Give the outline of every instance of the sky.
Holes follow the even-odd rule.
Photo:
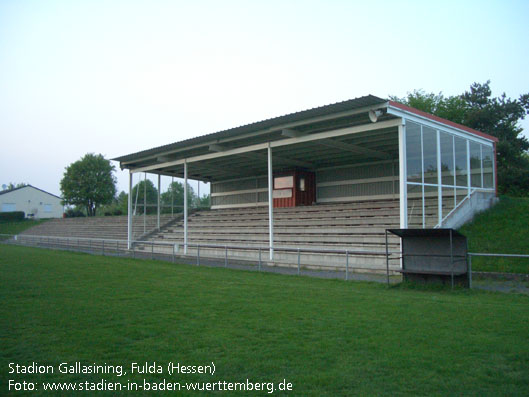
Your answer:
[[[101,153],[108,159],[248,123],[370,94],[385,98],[391,95],[402,97],[416,88],[448,96],[463,93],[474,82],[490,81],[495,97],[505,92],[512,99],[529,91],[529,22],[529,1],[340,1],[336,0],[314,1],[155,1],[50,1],[0,0],[0,184],[25,182],[58,195],[65,167],[88,153]],[[127,189],[127,173],[116,164],[119,191]],[[529,120],[521,123],[529,137]]]

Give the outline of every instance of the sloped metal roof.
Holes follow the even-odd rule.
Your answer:
[[[0,195],[8,194],[9,193],[22,189],[28,188],[32,188],[47,194],[52,196],[56,198],[62,199],[62,198],[53,194],[28,184],[29,185],[22,186],[7,190],[1,191],[0,190]]]
[[[200,136],[161,146],[130,154],[117,157],[111,160],[122,162],[128,162],[142,159],[146,157],[168,152],[196,145],[215,142],[222,139],[236,137],[241,135],[273,128],[286,124],[352,110],[365,107],[384,104],[388,102],[387,100],[371,95],[361,97],[293,113],[225,130]]]

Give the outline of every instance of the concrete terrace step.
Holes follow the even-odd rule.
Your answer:
[[[315,226],[352,226],[356,225],[360,226],[365,225],[395,225],[399,223],[399,218],[393,217],[371,217],[367,218],[358,218],[347,219],[338,218],[324,219],[320,218],[316,219],[298,220],[280,220],[274,219],[274,226],[281,227],[294,227],[298,226],[302,227]],[[262,219],[249,221],[233,218],[229,220],[225,219],[220,219],[208,221],[195,218],[188,221],[188,227],[195,227],[199,228],[204,227],[247,227],[268,227],[268,219]],[[177,223],[172,229],[180,229],[180,223]]]
[[[314,235],[334,234],[338,235],[342,234],[349,235],[359,234],[366,235],[384,235],[386,228],[394,227],[394,225],[377,225],[377,227],[336,227],[332,226],[312,227],[304,227],[300,226],[294,227],[274,227],[274,234]],[[202,227],[197,227],[188,225],[188,233],[201,234],[264,234],[268,235],[269,231],[264,225],[258,226],[242,226],[230,228],[224,227],[213,227],[210,225]],[[157,235],[166,236],[183,236],[183,227],[175,229],[163,230]]]
[[[300,258],[303,268],[328,269],[337,269],[344,270],[346,261],[345,253],[313,252],[300,252]],[[348,262],[350,271],[361,270],[368,271],[385,272],[386,268],[386,260],[384,255],[378,254],[358,254],[352,253],[348,255]],[[274,261],[276,265],[297,266],[298,252],[287,252],[276,249],[274,256]],[[229,249],[228,253],[229,259],[243,259],[257,263],[259,259],[259,252],[255,250],[233,249]],[[226,251],[222,248],[210,248],[200,247],[200,258],[212,258],[222,262]],[[168,255],[174,254],[174,247],[168,247],[154,246],[153,250],[148,244],[143,251],[149,252],[160,253]],[[268,250],[261,250],[261,260],[267,264]],[[188,256],[197,256],[197,249],[194,247],[188,247]],[[399,269],[398,262],[394,261],[390,261],[390,270],[394,271]],[[178,255],[182,254],[182,248],[175,254]]]

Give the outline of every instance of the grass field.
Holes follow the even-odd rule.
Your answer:
[[[150,381],[229,381],[280,382],[284,379],[293,384],[293,395],[333,396],[346,395],[526,395],[529,388],[529,296],[461,290],[420,290],[357,282],[349,282],[201,267],[0,245],[0,323],[1,349],[0,394],[7,393],[8,380],[74,382],[108,380],[124,380],[112,375],[24,375],[8,374],[8,363],[57,365],[62,362],[105,363],[125,366],[129,373],[124,378],[141,383],[144,378]],[[155,362],[165,364],[170,361],[196,365],[215,362],[215,375],[183,375],[172,377],[166,374],[131,375],[129,365],[133,362]],[[50,395],[40,386],[32,395]],[[239,392],[239,395],[264,395],[268,393]],[[183,392],[179,395],[202,395]]]
[[[468,238],[469,252],[529,254],[529,198],[521,198],[501,197],[498,204],[489,210],[477,215],[471,223],[463,226],[460,230]],[[529,259],[483,258],[473,258],[473,270],[484,271],[502,272],[529,273]]]

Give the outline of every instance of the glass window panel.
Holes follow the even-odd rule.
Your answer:
[[[424,186],[424,198],[425,228],[431,228],[435,227],[438,223],[439,206],[438,197],[438,188],[431,186]]]
[[[455,142],[454,140],[455,148],[456,172],[456,182],[457,186],[468,186],[467,175],[467,145],[466,140],[455,136]]]
[[[436,130],[428,127],[423,127],[423,149],[424,163],[423,167],[424,171],[424,183],[438,184],[437,165],[437,135]]]
[[[423,228],[422,203],[422,185],[415,185],[407,184],[407,202],[408,224],[408,228]]]
[[[455,188],[443,188],[442,191],[442,217],[443,219],[454,209],[455,205]]]
[[[493,181],[493,148],[488,146],[482,145],[483,167],[483,178],[484,188],[494,188]]]
[[[453,140],[452,136],[444,132],[440,132],[441,169],[442,181],[442,185],[455,185],[454,175],[454,161]]]
[[[471,187],[481,187],[481,151],[480,147],[481,145],[475,142],[470,141],[470,158],[471,180]]]
[[[406,150],[407,180],[410,182],[422,182],[421,153],[421,129],[418,124],[411,122],[407,122],[406,127]]]

